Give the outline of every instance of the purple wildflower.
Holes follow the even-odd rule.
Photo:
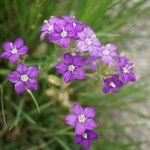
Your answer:
[[[96,38],[96,36],[93,30],[89,27],[85,27],[83,31],[84,32],[78,33],[79,38],[81,38],[77,41],[76,48],[77,50],[81,52],[86,51],[91,51],[96,47],[102,46],[101,45],[101,44],[98,38]]]
[[[110,43],[105,46],[104,45],[98,48],[98,52],[97,50],[95,55],[100,56],[101,56],[101,59],[104,63],[109,64],[113,63],[113,56],[116,56],[117,55],[115,51],[117,49],[116,45]]]
[[[120,87],[121,88],[123,85],[123,84],[121,80],[119,80],[119,77],[116,73],[115,75],[109,78],[107,78],[103,80],[104,82],[103,92],[106,93],[107,93],[111,91],[112,93],[116,93]]]
[[[125,56],[121,56],[119,53],[118,57],[117,68],[116,70],[120,72],[122,79],[122,81],[126,83],[132,81],[130,82],[134,82],[136,79],[134,72],[133,74],[133,70],[134,64],[133,63],[129,63],[126,57]]]
[[[47,33],[49,36],[50,36],[53,31],[54,33],[54,24],[58,22],[59,20],[59,18],[55,16],[52,16],[49,20],[45,20],[40,29],[41,29],[41,33],[42,32],[40,36],[41,41],[43,41]]]
[[[64,61],[57,64],[56,67],[57,72],[58,72],[63,75],[64,79],[64,80],[66,83],[69,82],[74,81],[72,80],[77,79],[81,80],[85,78],[86,76],[86,75],[83,69],[82,68],[83,64],[84,66],[84,57],[80,55],[76,55],[74,56],[69,53],[65,53],[64,56]]]
[[[39,71],[38,67],[34,66],[30,66],[28,67],[23,64],[24,63],[19,63],[17,67],[17,70],[12,72],[9,74],[8,75],[8,80],[13,83],[15,83],[15,89],[16,93],[21,94],[19,93],[23,93],[26,89],[33,90],[37,90],[38,88],[38,83],[35,78],[38,76],[39,72]]]
[[[72,38],[76,40],[80,39],[79,38],[78,33],[82,32],[85,26],[84,24],[76,19],[75,16],[63,16],[62,18],[67,22],[65,23],[69,23],[74,31],[75,33]]]
[[[96,110],[94,108],[90,107],[88,107],[84,109],[78,104],[74,104],[72,107],[72,110],[73,114],[69,114],[65,119],[65,121],[68,125],[72,125],[75,126],[75,132],[77,135],[81,135],[87,130],[85,129],[90,130],[94,130],[97,126],[94,120],[92,119],[94,118],[96,114]]]
[[[49,36],[49,40],[52,42],[60,44],[60,46],[62,46],[64,48],[68,48],[70,45],[71,38],[75,35],[75,32],[70,24],[66,23],[67,22],[63,19],[58,20],[60,21],[56,21],[58,22],[54,24],[54,32]]]
[[[27,53],[29,49],[28,48],[25,44],[24,46],[24,42],[22,38],[18,38],[13,42],[4,42],[3,45],[3,49],[6,51],[0,54],[0,58],[7,59],[9,59],[11,63],[13,63],[17,61],[21,55],[23,55]]]
[[[89,149],[91,145],[91,142],[90,141],[98,139],[99,135],[98,137],[98,134],[93,131],[87,130],[81,135],[76,135],[75,138],[75,144],[82,144],[82,145],[85,149]]]

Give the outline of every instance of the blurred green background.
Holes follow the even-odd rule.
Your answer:
[[[132,136],[132,132],[128,135],[127,129],[136,127],[136,124],[122,123],[121,114],[124,112],[130,114],[129,116],[134,114],[139,118],[149,120],[149,116],[137,110],[132,109],[132,104],[137,104],[149,99],[149,86],[145,81],[147,76],[140,79],[135,83],[124,86],[119,92],[118,94],[110,94],[104,95],[101,91],[101,81],[87,79],[83,81],[75,81],[69,85],[64,84],[62,78],[55,71],[54,66],[57,60],[57,56],[61,54],[61,49],[48,42],[41,42],[39,38],[40,32],[40,25],[51,16],[75,15],[79,20],[92,27],[100,39],[104,44],[108,42],[113,42],[119,45],[119,50],[125,52],[130,58],[135,50],[129,51],[125,47],[125,41],[140,41],[143,39],[148,37],[139,35],[138,32],[132,32],[131,23],[142,18],[147,19],[150,13],[150,8],[145,6],[147,6],[148,0],[0,0],[0,46],[5,41],[10,40],[10,41],[20,37],[24,38],[25,42],[30,48],[29,54],[21,59],[28,65],[38,65],[40,68],[40,74],[38,78],[39,82],[39,90],[33,93],[39,104],[41,112],[39,115],[30,96],[27,92],[18,96],[13,89],[13,85],[7,81],[6,77],[8,73],[15,69],[16,64],[11,64],[6,60],[0,60],[0,96],[1,100],[0,123],[0,150],[82,150],[83,148],[78,145],[74,145],[74,131],[72,127],[68,127],[64,122],[65,115],[69,113],[69,107],[71,103],[77,102],[81,103],[84,107],[89,106],[97,107],[97,115],[96,120],[98,124],[98,129],[96,130],[100,135],[100,139],[93,142],[91,150],[141,150],[141,146],[142,142]],[[2,109],[2,104],[4,107],[4,112]],[[1,46],[0,52],[3,51]]]

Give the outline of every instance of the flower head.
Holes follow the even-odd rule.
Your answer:
[[[123,84],[121,80],[119,80],[119,77],[116,73],[114,76],[107,78],[103,80],[104,82],[103,92],[106,93],[110,92],[111,90],[112,93],[116,93],[120,87],[121,88],[123,85]]]
[[[121,76],[123,82],[127,83],[128,82],[134,82],[136,79],[135,75],[133,71],[134,64],[133,63],[129,63],[126,57],[125,56],[121,56],[119,53],[118,57],[117,68],[116,70],[120,72]]]
[[[33,90],[37,90],[38,88],[38,83],[35,78],[38,76],[39,72],[39,71],[38,67],[34,66],[30,66],[28,67],[23,64],[24,63],[19,63],[17,67],[16,71],[12,72],[9,74],[8,73],[8,77],[7,77],[10,82],[15,83],[15,89],[16,93],[21,94],[19,93],[23,93],[26,89]]]
[[[61,19],[57,21],[58,22],[54,24],[54,32],[49,36],[49,40],[52,42],[60,44],[60,46],[62,46],[64,48],[68,48],[70,45],[71,38],[75,35],[75,32],[70,24],[69,24],[63,19]]]
[[[94,130],[97,126],[94,120],[92,119],[94,118],[96,114],[96,110],[94,108],[90,107],[88,107],[84,109],[78,104],[74,104],[72,107],[72,110],[73,114],[69,114],[67,117],[66,115],[65,122],[69,125],[75,126],[75,132],[77,135],[81,135],[87,130]]]
[[[56,67],[57,72],[58,72],[63,75],[64,79],[64,80],[66,83],[69,82],[73,81],[75,79],[81,80],[85,78],[86,76],[86,75],[83,69],[82,68],[84,64],[84,57],[80,55],[76,55],[74,57],[73,55],[69,53],[65,53],[64,56],[64,61],[57,64]]]
[[[91,55],[96,56],[100,56],[102,61],[106,64],[110,64],[113,63],[113,57],[117,55],[115,51],[117,47],[113,44],[110,43],[105,46],[104,45],[95,50],[94,49]]]
[[[6,51],[0,54],[0,58],[7,59],[11,60],[9,61],[13,63],[17,61],[21,55],[23,55],[27,53],[29,49],[28,48],[25,44],[24,46],[24,42],[22,38],[18,38],[13,42],[4,42],[3,45],[3,49]]]
[[[79,38],[81,38],[77,41],[76,48],[77,50],[81,52],[86,51],[93,51],[93,49],[95,49],[97,47],[101,46],[101,44],[97,37],[96,36],[93,30],[89,27],[85,27],[83,31],[80,33],[78,33]]]
[[[54,33],[54,24],[58,22],[59,20],[59,18],[55,16],[52,16],[49,20],[45,20],[40,29],[42,33],[41,32],[40,38],[42,42],[47,34],[50,36],[53,31]]]
[[[91,141],[94,140],[98,139],[99,135],[98,137],[98,134],[93,131],[88,130],[84,130],[86,131],[81,135],[76,135],[75,138],[75,144],[82,144],[82,145],[85,149],[89,149],[91,145]]]

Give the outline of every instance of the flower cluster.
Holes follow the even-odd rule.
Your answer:
[[[82,144],[84,148],[89,149],[90,147],[90,141],[98,138],[98,134],[93,131],[97,126],[94,120],[93,121],[94,116],[95,118],[96,112],[95,108],[89,107],[88,107],[84,109],[78,104],[74,104],[72,107],[72,114],[67,115],[65,119],[65,122],[69,125],[71,125],[75,127],[75,143],[78,144]]]
[[[106,93],[110,92],[115,93],[126,83],[135,81],[135,75],[133,71],[134,63],[130,63],[126,57],[121,55],[117,50],[117,46],[115,44],[111,43],[104,45],[99,40],[94,32],[91,27],[87,26],[80,21],[79,21],[73,16],[65,16],[59,17],[53,16],[48,20],[44,21],[43,25],[41,27],[41,40],[43,40],[47,35],[50,42],[56,43],[66,50],[67,48],[67,52],[65,52],[63,62],[56,63],[56,69],[58,73],[62,74],[66,83],[71,82],[75,79],[81,80],[87,77],[89,75],[83,70],[88,68],[89,69],[97,72],[96,75],[100,74],[97,77],[103,80],[103,92]],[[106,70],[101,70],[101,66],[105,66]],[[102,75],[105,71],[109,72],[105,75]]]
[[[17,62],[19,59],[19,62],[17,66],[16,71],[9,73],[7,77],[10,82],[15,83],[15,90],[17,94],[23,93],[26,90],[37,90],[38,88],[38,83],[35,79],[38,75],[39,74],[39,70],[38,67],[35,66],[31,66],[27,67],[24,63],[20,62],[19,56],[26,54],[29,50],[29,49],[24,43],[23,39],[22,38],[18,38],[12,42],[4,42],[3,44],[3,48],[5,52],[4,52],[0,54],[0,58],[7,59],[9,59],[11,63]]]

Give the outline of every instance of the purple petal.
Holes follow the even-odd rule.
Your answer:
[[[135,81],[136,79],[135,74],[131,72],[130,74],[129,72],[129,77],[130,81]]]
[[[40,36],[40,40],[43,41],[47,33],[47,31],[43,32],[42,32]]]
[[[74,76],[72,72],[71,71],[67,71],[66,73],[65,71],[63,78],[64,76],[64,81],[67,83],[73,81],[74,80]]]
[[[5,52],[0,54],[0,58],[6,59],[10,57],[11,53],[9,52]]]
[[[2,47],[4,47],[2,48],[6,51],[8,51],[12,50],[13,43],[11,42],[4,42]]]
[[[73,64],[74,60],[74,57],[69,53],[65,53],[64,56],[64,62],[67,64]]]
[[[91,145],[89,140],[85,139],[83,139],[82,142],[82,144],[85,149],[89,149]]]
[[[49,40],[52,41],[52,42],[57,40],[60,39],[60,35],[57,33],[54,32],[49,36]]]
[[[81,66],[85,65],[84,64],[84,57],[80,55],[76,55],[75,57],[74,55],[74,65]]]
[[[80,104],[73,104],[72,107],[72,112],[77,115],[79,115],[83,113],[83,109]]]
[[[38,88],[38,82],[34,79],[29,79],[27,83],[26,88],[32,90],[37,90]]]
[[[103,91],[104,93],[108,93],[110,91],[110,87],[109,86],[105,86],[104,88],[103,86]]]
[[[81,80],[85,78],[86,76],[86,75],[83,69],[79,67],[75,69],[74,76],[75,78]]]
[[[107,46],[105,47],[111,51],[113,51],[117,49],[117,46],[111,43],[110,43],[106,45]]]
[[[61,62],[57,64],[56,67],[57,72],[61,74],[64,74],[67,70],[68,65],[67,65],[63,62]]]
[[[104,63],[109,64],[113,62],[113,60],[111,56],[104,56],[101,58]]]
[[[88,139],[90,140],[94,140],[98,139],[99,135],[93,131],[88,131]]]
[[[83,124],[78,122],[75,127],[75,133],[78,135],[80,135],[84,133],[86,129],[85,128]]]
[[[18,54],[21,55],[23,55],[27,53],[29,49],[28,47],[24,45],[25,46],[23,46],[18,50]]]
[[[87,37],[91,38],[95,33],[94,32],[90,27],[85,27],[87,28],[84,28],[83,32],[85,33]]]
[[[14,41],[14,45],[15,45],[17,49],[21,47],[22,45],[23,47],[24,42],[22,38],[18,38]]]
[[[113,93],[117,93],[118,92],[118,88],[111,88],[111,92]]]
[[[62,38],[59,40],[59,44],[64,48],[69,48],[70,44],[70,39],[68,38]]]
[[[89,130],[94,130],[97,126],[94,120],[92,119],[86,119],[85,123],[84,124],[85,128]]]
[[[12,63],[16,62],[19,58],[19,55],[18,54],[14,54],[10,56],[9,59],[11,63]]]
[[[30,66],[28,69],[27,74],[30,78],[36,78],[38,76],[39,72],[39,71],[38,67],[34,66]]]
[[[20,81],[20,75],[17,71],[13,71],[15,72],[11,72],[10,75],[9,73],[7,77],[9,81],[13,82],[11,83],[16,83]]]
[[[25,90],[25,83],[22,81],[18,82],[15,84],[15,89],[16,93],[18,93],[19,94],[24,92]]]
[[[101,44],[98,38],[93,38],[92,40],[92,44],[98,47],[102,45]]]
[[[82,136],[80,135],[76,135],[75,138],[75,144],[81,144],[82,140]]]
[[[117,88],[119,88],[123,86],[123,82],[119,80],[115,81],[115,84]]]
[[[26,67],[23,63],[19,63],[17,66],[17,71],[21,74],[26,74],[28,69],[27,66]]]
[[[87,118],[91,118],[95,117],[96,113],[96,112],[95,108],[89,107],[88,107],[84,109],[84,114],[86,117]]]
[[[76,48],[77,50],[83,52],[88,50],[88,47],[84,41],[77,41]]]
[[[65,119],[65,122],[69,125],[73,125],[74,126],[75,125],[77,120],[77,116],[73,114],[69,114]]]

